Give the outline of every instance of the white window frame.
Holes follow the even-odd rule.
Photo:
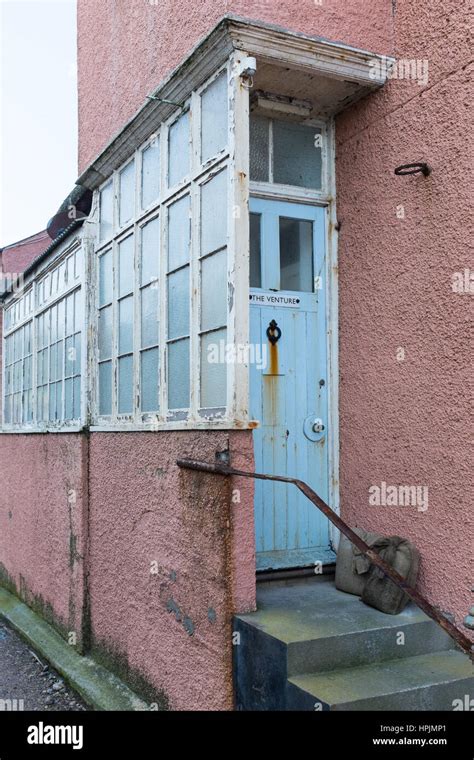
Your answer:
[[[3,307],[4,327],[2,337],[2,424],[1,433],[54,432],[72,432],[81,430],[86,422],[86,393],[87,379],[85,370],[87,351],[87,317],[85,305],[86,294],[84,286],[85,278],[86,258],[80,235],[75,235],[62,244],[43,262],[39,265],[37,270],[26,278],[21,289],[6,298]],[[37,320],[39,316],[79,289],[82,291],[83,309],[81,332],[81,386],[80,419],[49,421],[37,421],[37,356],[38,352],[37,335]],[[5,422],[5,385],[6,377],[5,354],[6,340],[28,321],[32,323],[32,395],[33,417],[32,422],[10,423]],[[80,273],[78,277],[59,292],[51,296],[39,305],[37,302],[39,285],[47,275],[57,270],[62,263],[82,249]],[[16,304],[28,292],[32,292],[32,313],[5,328],[6,311]],[[65,395],[65,374],[63,361],[62,384],[62,408],[64,411]],[[63,339],[65,351],[65,336]],[[48,389],[50,384],[48,375]]]
[[[92,291],[90,319],[94,334],[93,358],[91,364],[91,430],[135,430],[222,428],[246,426],[248,419],[248,366],[227,364],[227,407],[207,411],[199,409],[200,387],[200,241],[200,188],[217,173],[227,170],[227,272],[229,293],[235,293],[227,319],[227,343],[246,343],[248,339],[248,93],[241,85],[237,60],[242,54],[234,54],[187,98],[182,109],[177,109],[97,189],[94,203],[96,231],[92,254]],[[130,233],[134,234],[135,277],[134,294],[134,409],[131,415],[118,415],[116,402],[118,386],[115,347],[113,366],[112,415],[99,415],[98,348],[97,312],[98,308],[98,257],[109,249],[113,250],[114,278],[117,277],[117,256],[115,252],[118,242]],[[167,385],[165,353],[167,342],[167,306],[166,295],[168,206],[188,194],[190,198],[191,216],[190,277],[192,296],[190,306],[190,407],[187,413],[167,410]],[[160,409],[158,413],[142,412],[138,409],[140,339],[139,229],[156,215],[160,215],[159,338],[159,395]],[[221,75],[228,76],[228,145],[217,154],[201,164],[200,95]],[[171,126],[186,109],[190,109],[190,174],[173,187],[168,187],[168,136]],[[159,141],[161,182],[159,199],[141,209],[142,153],[157,137]],[[135,216],[131,222],[119,229],[117,225],[119,201],[119,174],[128,163],[135,160]],[[113,226],[111,235],[100,241],[100,193],[111,180],[113,184]],[[114,314],[113,331],[118,333],[118,325]],[[240,207],[240,219],[233,211]]]

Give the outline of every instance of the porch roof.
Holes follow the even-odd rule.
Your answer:
[[[383,85],[387,78],[387,70],[393,63],[393,59],[323,38],[290,31],[275,25],[250,20],[233,15],[226,15],[207,36],[197,43],[187,58],[150,94],[137,112],[111,140],[101,153],[92,161],[76,182],[93,191],[152,134],[158,124],[168,118],[176,109],[176,104],[184,103],[193,90],[207,79],[236,50],[256,57],[258,64],[258,87],[263,88],[272,80],[272,68],[284,66],[288,88],[293,92],[298,85],[298,97],[304,96],[304,83],[317,80],[319,103],[319,115],[329,116],[342,110],[350,104]]]

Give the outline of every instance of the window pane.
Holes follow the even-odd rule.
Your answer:
[[[68,335],[73,334],[75,328],[74,321],[74,294],[70,294],[66,299],[66,334]]]
[[[147,284],[153,279],[157,279],[159,275],[160,228],[158,216],[144,226],[141,231],[141,285]]]
[[[201,264],[201,330],[208,330],[226,325],[227,321],[227,250],[225,249],[218,253],[210,256],[203,260]]]
[[[99,313],[99,323],[98,327],[99,333],[99,360],[106,359],[112,357],[112,306],[102,309]]]
[[[119,354],[129,353],[133,351],[133,312],[134,298],[131,296],[124,299],[119,302]]]
[[[309,292],[313,292],[313,263],[312,222],[304,220],[280,218],[279,222],[280,232],[280,289]]]
[[[110,415],[112,407],[112,362],[107,362],[99,365],[99,414],[104,415]]]
[[[201,337],[201,408],[226,407],[226,382],[227,366],[224,360],[226,351],[221,349],[225,345],[227,332],[225,329],[212,332]]]
[[[227,243],[227,171],[222,171],[211,180],[202,186],[201,191],[201,256],[202,256],[228,244]]]
[[[189,261],[190,233],[191,229],[190,208],[190,197],[187,195],[182,198],[170,206],[168,212],[168,271],[173,270],[183,265]]]
[[[189,407],[189,340],[185,339],[168,345],[168,405],[170,409],[185,409]]]
[[[73,379],[65,379],[65,419],[68,420],[73,419]]]
[[[81,377],[75,377],[73,381],[74,385],[74,398],[73,419],[80,419],[81,415]]]
[[[159,353],[158,349],[152,349],[141,353],[141,411],[146,412],[157,411],[159,407],[158,394],[159,374],[158,376]]]
[[[189,265],[168,276],[168,339],[187,336],[189,332]]]
[[[65,377],[70,377],[74,374],[75,358],[74,337],[72,336],[66,339],[65,346]]]
[[[321,187],[321,147],[315,145],[316,136],[321,134],[321,129],[275,120],[273,124],[273,154],[274,158],[273,177],[275,183],[284,184],[316,189]]]
[[[58,338],[63,338],[65,329],[65,300],[63,299],[57,303],[57,309],[58,311],[57,316],[57,328]]]
[[[77,289],[74,294],[74,331],[77,332],[82,330],[83,326],[83,302],[82,289]]]
[[[134,284],[134,236],[132,234],[119,244],[119,298],[133,291]]]
[[[169,146],[168,150],[169,160],[168,183],[169,187],[172,187],[181,181],[189,172],[189,111],[180,116],[171,126],[169,130]]]
[[[118,410],[119,414],[130,414],[133,410],[133,356],[127,356],[125,357],[121,357],[118,361],[118,382],[119,386],[118,391]]]
[[[111,181],[100,191],[100,239],[104,240],[108,238],[112,235],[113,223],[113,185]]]
[[[227,88],[227,75],[225,71],[201,94],[201,163],[205,162],[225,148],[227,143],[228,107],[227,103],[228,99]]]
[[[270,121],[267,117],[254,116],[250,116],[250,180],[255,181],[269,181],[269,125]]]
[[[74,338],[74,354],[73,369],[75,375],[81,375],[81,334],[77,332]]]
[[[99,306],[111,303],[113,290],[112,267],[112,251],[108,251],[99,257]]]
[[[252,213],[250,215],[250,287],[260,288],[262,287],[261,280],[261,215]]]
[[[158,332],[158,287],[151,285],[141,291],[141,348],[157,345],[159,341]]]
[[[142,153],[142,208],[146,208],[154,201],[158,198],[160,187],[160,140],[157,136]]]
[[[135,161],[133,160],[119,173],[119,225],[122,226],[134,216],[135,186]]]

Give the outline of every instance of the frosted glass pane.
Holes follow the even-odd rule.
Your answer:
[[[62,380],[64,371],[64,343],[65,342],[61,341],[57,343],[56,362],[56,380]]]
[[[225,351],[222,351],[222,346],[225,346],[227,330],[223,329],[201,336],[201,408],[226,407],[226,382],[227,366],[224,360],[225,355]]]
[[[111,181],[100,191],[100,228],[99,232],[101,241],[108,238],[112,235],[113,225],[113,186]]]
[[[157,217],[143,227],[141,233],[141,284],[143,285],[158,278],[159,274],[160,231],[159,217]]]
[[[122,227],[126,222],[131,220],[134,215],[135,187],[135,161],[133,160],[119,173],[119,223]]]
[[[76,332],[82,330],[83,326],[83,304],[82,289],[77,289],[74,294],[74,313],[75,311],[74,320],[74,331]]]
[[[107,362],[99,365],[99,414],[104,415],[110,415],[112,407],[112,362]]]
[[[190,305],[189,292],[189,265],[168,276],[168,339],[187,336],[189,333],[189,309]]]
[[[133,234],[124,240],[119,245],[119,298],[131,292],[134,287],[134,251]]]
[[[190,198],[188,194],[169,207],[168,214],[168,271],[173,270],[183,265],[189,261],[190,233],[191,229],[190,208]]]
[[[69,335],[74,332],[74,294],[70,294],[66,299],[66,334]]]
[[[126,298],[119,302],[119,354],[129,353],[133,351],[133,310],[134,298],[132,296]]]
[[[74,374],[75,360],[75,356],[74,337],[73,336],[66,338],[65,349],[65,377],[70,377]]]
[[[50,339],[53,344],[57,339],[57,306],[53,306],[50,310]]]
[[[224,326],[227,322],[227,250],[225,249],[218,253],[210,256],[203,260],[201,264],[201,330],[208,330]]]
[[[250,216],[250,287],[260,288],[262,287],[261,276],[261,215],[252,213]]]
[[[130,414],[133,410],[133,356],[127,356],[119,359],[118,362],[118,382],[119,386],[118,391],[118,414]]]
[[[273,124],[273,178],[275,183],[284,184],[317,189],[321,187],[321,147],[315,147],[315,137],[321,134],[321,129],[275,120]]]
[[[169,142],[168,153],[169,159],[168,182],[169,187],[172,187],[181,181],[189,172],[189,156],[190,152],[189,143],[189,112],[186,112],[175,122],[171,126],[169,130]]]
[[[111,303],[113,295],[112,260],[112,251],[108,251],[99,258],[99,306]]]
[[[280,290],[287,290],[313,292],[313,253],[312,230],[313,225],[311,221],[279,217],[280,249]]]
[[[68,378],[65,382],[65,419],[68,420],[73,419],[73,413],[74,409],[73,400],[73,380]]]
[[[270,121],[267,117],[254,116],[250,116],[250,180],[269,182],[269,125]]]
[[[189,407],[189,339],[185,339],[168,345],[168,407],[171,409],[184,409]]]
[[[75,377],[73,382],[74,384],[74,400],[73,419],[80,419],[81,415],[81,377]]]
[[[218,174],[211,180],[202,186],[201,191],[201,256],[211,252],[227,244],[227,172],[224,170]]]
[[[57,313],[57,330],[58,338],[63,338],[65,329],[65,299],[59,301],[57,305],[58,312]]]
[[[225,148],[227,144],[228,112],[227,73],[223,72],[201,95],[201,163],[205,162]]]
[[[160,187],[160,141],[158,137],[142,152],[142,208],[146,208],[154,201],[158,198]]]
[[[99,334],[99,360],[110,358],[112,355],[112,307],[106,307],[99,312],[99,322],[98,326]]]
[[[159,353],[159,349],[152,349],[141,353],[141,383],[140,387],[141,411],[146,412],[157,411],[159,407],[158,394],[158,390],[159,378],[158,373]]]
[[[81,374],[81,334],[79,333],[74,336],[74,359],[73,366],[74,374],[78,375]]]
[[[159,341],[158,332],[158,288],[153,285],[146,288],[141,291],[141,348],[157,345]]]

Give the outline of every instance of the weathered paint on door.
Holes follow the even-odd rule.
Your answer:
[[[256,471],[297,477],[309,483],[323,499],[328,500],[327,393],[327,369],[325,279],[325,208],[271,200],[251,199],[250,328],[251,346],[262,346],[265,361],[251,362],[251,416],[262,424],[254,431]],[[329,547],[329,527],[327,519],[292,485],[255,481],[255,506],[257,569],[300,567],[335,558]]]

